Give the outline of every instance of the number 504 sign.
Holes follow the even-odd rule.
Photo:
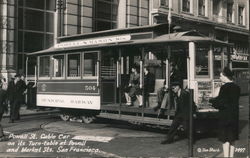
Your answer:
[[[85,83],[83,86],[83,92],[86,93],[98,93],[98,88],[96,83]]]

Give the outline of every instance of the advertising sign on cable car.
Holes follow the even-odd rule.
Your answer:
[[[232,60],[235,61],[244,62],[248,62],[249,60],[248,48],[236,47],[237,48],[233,48],[233,54],[231,56]]]
[[[37,104],[38,106],[59,107],[71,108],[86,109],[92,109],[99,110],[100,108],[100,96],[85,96],[67,95],[60,95],[42,94],[38,94],[37,97]]]
[[[121,35],[119,36],[113,36],[98,38],[89,39],[83,40],[79,40],[67,42],[62,42],[55,45],[55,48],[66,48],[70,47],[85,46],[95,45],[102,44],[114,43],[123,42],[131,40],[131,35]]]

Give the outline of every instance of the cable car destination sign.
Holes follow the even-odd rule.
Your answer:
[[[55,48],[65,48],[81,46],[86,46],[102,44],[116,43],[121,42],[125,42],[131,40],[131,35],[123,35],[119,36],[112,36],[97,38],[81,40],[72,41],[68,42],[62,42],[55,45]]]

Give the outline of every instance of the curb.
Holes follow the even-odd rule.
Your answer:
[[[52,110],[54,111],[36,111],[29,113],[23,113],[25,114],[20,113],[20,116],[31,116],[45,114],[49,114],[58,113],[61,111],[57,110]],[[9,112],[8,114],[4,114],[3,117],[3,118],[7,118],[10,117]]]

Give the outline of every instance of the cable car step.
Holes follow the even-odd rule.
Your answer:
[[[107,113],[100,113],[100,114],[96,116],[98,117],[110,119],[121,120],[131,122],[138,122],[148,124],[161,125],[166,126],[170,126],[172,124],[172,120],[168,119],[163,119],[148,117],[135,116],[127,115],[123,115]]]
[[[141,107],[137,107],[133,106],[129,107],[124,104],[120,107],[119,108],[119,104],[105,104],[107,105],[102,105],[101,108],[102,111],[116,111],[118,112],[120,108],[121,112],[123,112],[138,113],[142,113],[142,109]],[[158,113],[158,111],[154,111],[153,108],[147,108],[149,107],[145,108],[143,109],[145,110],[143,110],[145,114],[152,114],[157,115]],[[165,115],[174,116],[175,114],[175,110],[171,110],[169,111],[165,111]]]

